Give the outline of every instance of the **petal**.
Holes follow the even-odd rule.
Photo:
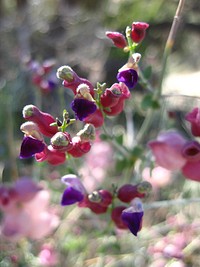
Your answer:
[[[138,79],[138,75],[136,71],[133,69],[127,69],[123,70],[118,73],[117,78],[119,82],[123,82],[126,86],[132,89],[134,88],[137,83]]]
[[[84,198],[84,194],[81,192],[77,190],[72,187],[67,187],[69,188],[66,188],[63,194],[61,202],[61,205],[65,206],[66,205],[70,205],[75,203],[78,202],[82,201]]]
[[[194,181],[200,182],[200,161],[188,161],[184,166],[182,169],[182,172],[185,177],[191,180],[195,180]]]
[[[37,153],[39,153],[43,151],[45,147],[45,144],[41,141],[36,139],[29,136],[25,136],[27,137],[24,137],[21,145],[20,157],[21,159],[28,158],[32,157],[33,156]]]
[[[95,103],[91,101],[81,98],[77,98],[73,100],[71,104],[72,110],[75,112],[76,118],[82,121],[88,116],[96,111],[97,107]]]
[[[122,211],[122,213],[121,217],[123,221],[128,227],[132,234],[133,233],[136,237],[139,230],[140,231],[142,223],[143,211],[135,212],[135,211],[134,207],[130,207]]]
[[[86,191],[82,183],[78,177],[76,175],[72,174],[67,174],[69,175],[66,175],[62,177],[61,176],[61,181],[68,186],[69,186],[77,190],[78,191],[79,191],[83,194],[87,193],[86,192]]]

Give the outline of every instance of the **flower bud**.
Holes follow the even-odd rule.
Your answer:
[[[73,145],[72,144],[72,140],[70,134],[66,132],[62,133],[64,132],[58,132],[52,137],[50,142],[53,148],[61,151],[67,151],[71,149]]]
[[[75,135],[80,136],[81,141],[84,141],[95,140],[95,127],[91,124],[85,124],[84,128],[77,133],[77,134]]]
[[[142,198],[146,195],[143,193],[138,191],[137,185],[127,184],[126,184],[119,188],[119,189],[117,193],[117,197],[123,202],[128,203],[134,199],[134,198],[138,197]]]
[[[116,47],[124,49],[122,48],[125,48],[127,46],[127,42],[124,35],[118,32],[115,32],[107,31],[106,34],[107,37],[111,39]]]
[[[144,39],[146,32],[146,30],[149,26],[150,25],[144,22],[133,22],[132,25],[131,34],[131,38],[135,43],[139,43]]]
[[[67,81],[68,82],[72,82],[74,79],[74,71],[68,66],[62,66],[59,68],[58,69],[56,74],[59,79],[62,79]]]
[[[28,105],[23,108],[23,115],[24,119],[31,121],[35,123],[36,123],[39,128],[40,132],[46,136],[50,137],[54,135],[57,131],[58,133],[58,128],[55,123],[56,123],[56,121],[50,114],[40,111],[36,106],[32,105]],[[50,125],[54,123],[56,125],[52,126]]]

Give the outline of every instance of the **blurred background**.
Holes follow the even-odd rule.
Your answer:
[[[8,182],[18,175],[29,175],[33,173],[32,167],[33,163],[32,159],[21,162],[18,157],[21,142],[23,135],[20,131],[20,126],[24,121],[21,114],[24,106],[28,104],[38,104],[43,111],[51,113],[54,117],[60,117],[62,113],[60,94],[61,83],[56,77],[56,69],[63,65],[69,65],[82,77],[88,78],[93,84],[106,82],[110,87],[116,80],[116,74],[118,70],[127,60],[127,54],[113,46],[112,42],[106,38],[105,31],[117,31],[124,33],[127,25],[131,26],[133,21],[143,21],[150,24],[146,37],[138,48],[138,52],[142,54],[141,69],[151,72],[150,81],[156,88],[162,65],[162,55],[175,12],[178,4],[177,0],[37,0],[0,0],[0,169],[2,176],[2,181]],[[106,221],[102,224],[93,219],[90,223],[88,214],[79,222],[73,232],[65,240],[62,227],[59,231],[63,237],[59,256],[61,265],[51,265],[71,267],[75,264],[81,267],[84,261],[86,266],[150,266],[150,262],[146,255],[146,241],[150,244],[153,237],[157,240],[170,231],[172,226],[184,222],[185,218],[170,217],[168,211],[159,209],[156,213],[155,220],[158,225],[153,228],[151,233],[147,231],[142,235],[146,239],[135,242],[125,236],[110,235],[108,239],[100,234],[101,226],[105,227]],[[199,55],[200,33],[200,22],[199,18],[200,10],[199,0],[191,0],[185,2],[185,8],[172,53],[169,58],[163,93],[167,100],[168,105],[179,111],[189,101],[191,106],[193,101],[199,104],[200,90],[200,59]],[[34,79],[34,70],[42,63],[50,60],[54,63],[45,83],[49,78],[52,83],[39,86]],[[53,168],[49,167],[43,172],[57,178],[61,175]],[[55,192],[54,200],[57,202],[60,196],[60,188],[55,181],[53,184]],[[88,237],[84,233],[97,224],[97,232],[92,234],[88,245]],[[170,219],[167,226],[162,222],[166,217],[167,213]],[[0,267],[19,266],[38,266],[40,265],[3,265]],[[198,258],[194,258],[194,265],[182,265],[198,267]],[[189,207],[185,212],[191,218],[193,214]],[[185,186],[185,191],[190,197],[194,186],[189,191]],[[103,263],[102,255],[105,256],[110,265]],[[134,265],[131,252],[138,249],[138,253],[134,254]],[[66,106],[71,100],[70,96],[66,95]],[[79,217],[79,211],[76,210],[73,218]],[[117,254],[122,253],[113,259],[109,254]],[[167,190],[162,197],[170,196]],[[177,96],[171,98],[167,96],[172,93]],[[69,263],[65,263],[65,255],[67,255]],[[172,199],[177,193],[172,190]],[[84,250],[86,246],[89,246],[88,251]],[[160,198],[160,192],[156,197]],[[151,224],[152,218],[147,224]],[[193,262],[188,258],[189,263]],[[137,93],[140,88],[136,88]],[[186,94],[190,98],[185,98]],[[118,123],[121,124],[120,117]],[[79,236],[76,240],[74,236]]]
[[[54,82],[56,79],[55,74],[56,68],[62,65],[69,65],[82,76],[88,78],[94,85],[98,82],[107,82],[110,86],[115,80],[117,70],[127,61],[127,55],[120,50],[115,48],[105,36],[105,30],[118,31],[124,33],[126,26],[135,21],[144,21],[150,24],[147,36],[138,50],[143,56],[140,67],[145,70],[149,65],[152,70],[151,82],[156,85],[162,62],[162,55],[164,47],[175,12],[178,2],[177,0],[166,1],[162,0],[103,0],[99,1],[83,0],[0,0],[0,105],[0,158],[4,165],[12,152],[9,153],[8,140],[13,131],[15,138],[22,137],[19,128],[21,121],[21,110],[26,104],[35,103],[36,95],[36,89],[31,79],[31,71],[26,64],[30,60],[41,64],[44,60],[55,59],[55,69],[52,73]],[[192,93],[198,96],[200,58],[197,54],[200,40],[200,33],[199,14],[200,8],[198,0],[186,1],[184,13],[170,60],[168,68],[168,78],[163,92],[179,92],[183,89],[185,94]],[[43,94],[43,107],[46,112],[51,112],[57,116],[60,111],[57,99],[58,90],[53,90],[48,94]],[[14,118],[12,124],[10,117]],[[8,129],[13,126],[13,130]]]

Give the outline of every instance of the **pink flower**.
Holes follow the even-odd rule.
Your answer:
[[[158,188],[164,187],[172,182],[171,172],[163,167],[158,166],[154,168],[152,169],[154,170],[150,170],[150,168],[145,168],[142,173],[143,178],[151,183],[153,187]]]
[[[149,24],[144,22],[133,22],[132,25],[131,36],[131,40],[132,38],[133,42],[137,43],[141,42],[144,38],[146,33],[146,30],[149,26]]]
[[[54,248],[49,244],[44,244],[42,247],[40,252],[38,256],[39,257],[39,261],[42,266],[56,266],[58,263],[58,256]]]
[[[124,35],[118,32],[107,31],[106,34],[107,37],[111,39],[116,47],[120,48],[124,49],[123,48],[127,46],[127,42]]]
[[[158,139],[149,142],[148,144],[151,149],[154,156],[157,164],[160,166],[169,170],[177,170],[182,168],[186,162],[186,160],[182,154],[182,149],[186,142],[186,139],[181,136],[178,132],[173,131],[170,131],[162,133],[156,138]]]
[[[51,124],[56,122],[56,121],[49,113],[45,113],[38,109],[36,106],[32,105],[26,105],[23,109],[23,116],[25,120],[31,121],[37,124],[38,128],[39,128],[40,132],[46,136],[51,137],[56,133],[58,132],[58,127],[56,126],[51,126]]]
[[[191,130],[193,135],[199,137],[200,135],[200,109],[197,107],[193,109],[190,113],[186,114],[185,119],[190,122],[191,126]]]
[[[63,164],[65,162],[66,158],[66,156],[64,152],[55,149],[50,145],[48,146],[46,146],[44,150],[42,152],[38,153],[35,154],[35,158],[37,162],[41,162],[46,161],[50,164],[52,165],[56,165]]]
[[[200,182],[200,145],[198,142],[194,141],[189,141],[183,146],[182,153],[184,157],[185,157],[187,161],[185,165],[182,168],[182,172],[185,177],[192,180]]]
[[[18,180],[20,181],[16,185],[16,190],[19,197],[13,200],[13,205],[12,209],[4,210],[3,218],[1,226],[2,233],[5,237],[14,240],[12,241],[18,240],[24,237],[35,239],[39,239],[44,237],[50,234],[53,229],[58,226],[59,220],[57,216],[51,210],[49,206],[50,198],[50,193],[46,190],[34,191],[37,189],[36,185],[27,183],[29,181],[22,181]],[[24,197],[22,196],[24,193]]]

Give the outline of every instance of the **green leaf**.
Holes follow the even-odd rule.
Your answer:
[[[148,65],[150,66],[147,66],[143,72],[144,77],[148,80],[149,80],[152,74],[152,66]]]
[[[152,94],[148,94],[146,95],[145,95],[141,103],[141,108],[145,110],[150,109],[148,108],[156,109],[160,108],[160,106],[159,102],[155,99],[154,100],[154,96]]]

